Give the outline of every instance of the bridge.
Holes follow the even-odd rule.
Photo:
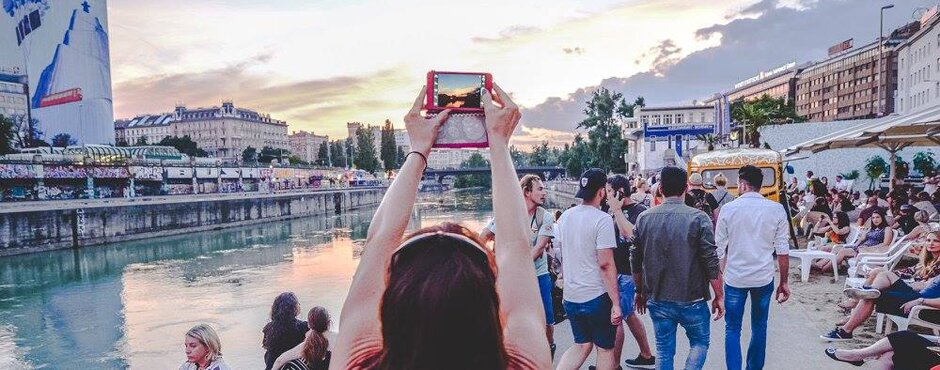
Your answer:
[[[465,175],[472,174],[490,174],[490,167],[478,167],[476,168],[429,169],[425,171],[425,177],[436,178],[438,182],[442,182],[443,178],[447,176]],[[517,174],[533,174],[537,175],[544,180],[553,180],[565,174],[565,169],[560,167],[544,166],[535,166],[531,167],[516,167]]]

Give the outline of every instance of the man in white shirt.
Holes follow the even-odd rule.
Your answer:
[[[746,370],[763,369],[766,350],[767,324],[771,297],[774,293],[774,259],[776,258],[780,274],[780,283],[776,291],[776,299],[780,304],[789,299],[788,277],[789,225],[785,210],[781,204],[765,198],[758,192],[763,181],[763,174],[759,168],[748,165],[739,170],[738,188],[741,196],[723,207],[718,219],[715,238],[718,249],[717,253],[721,263],[725,284],[726,327],[725,340],[726,365],[729,370],[739,370],[743,367],[740,341],[742,320],[748,293],[752,299],[751,322],[752,333],[746,360]]]
[[[569,320],[575,343],[561,357],[557,369],[570,370],[579,369],[596,345],[598,349],[597,368],[603,370],[613,370],[617,368],[617,361],[613,352],[616,330],[622,318],[616,266],[614,260],[614,250],[617,245],[615,238],[614,223],[610,215],[600,209],[602,203],[606,198],[607,175],[600,169],[589,169],[582,174],[576,196],[583,200],[582,204],[566,210],[559,219],[554,229],[556,246],[561,252],[561,260],[564,276],[563,304]]]

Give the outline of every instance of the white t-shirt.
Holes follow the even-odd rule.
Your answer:
[[[597,257],[597,249],[616,249],[616,244],[613,219],[610,215],[595,207],[583,205],[579,205],[564,212],[555,226],[554,230],[556,247],[561,251],[564,282],[564,300],[574,303],[583,303],[594,299],[606,292]]]
[[[530,240],[530,246],[535,247],[538,237],[543,237],[553,238],[554,235],[552,229],[554,222],[554,216],[547,210],[543,209],[543,213],[541,216],[541,228],[538,224],[539,219],[535,216],[531,217],[530,226],[532,232]],[[544,252],[542,256],[534,260],[534,264],[537,276],[549,274],[547,259],[546,259]],[[495,218],[493,218],[483,227],[495,235],[496,235],[496,231]]]
[[[755,192],[748,192],[721,208],[715,232],[718,259],[726,259],[724,282],[735,288],[752,288],[765,286],[773,281],[775,272],[773,252],[785,259],[789,251],[789,221],[782,205],[766,198]]]

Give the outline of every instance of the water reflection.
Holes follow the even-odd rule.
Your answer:
[[[279,292],[295,291],[305,311],[314,305],[326,306],[336,321],[357,264],[373,209],[338,216],[318,217],[97,247],[12,257],[0,259],[0,368],[111,368],[164,369],[178,365],[183,360],[182,335],[196,322],[209,322],[222,334],[224,358],[235,368],[253,369],[263,367],[260,330],[266,322],[270,303]],[[459,222],[478,230],[490,216],[489,193],[450,194],[422,198],[412,215],[412,227],[421,227],[446,221]]]

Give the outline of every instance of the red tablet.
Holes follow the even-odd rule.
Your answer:
[[[492,77],[490,73],[429,71],[427,75],[427,93],[425,107],[429,112],[438,112],[449,108],[454,112],[482,112],[482,88],[492,93]]]

